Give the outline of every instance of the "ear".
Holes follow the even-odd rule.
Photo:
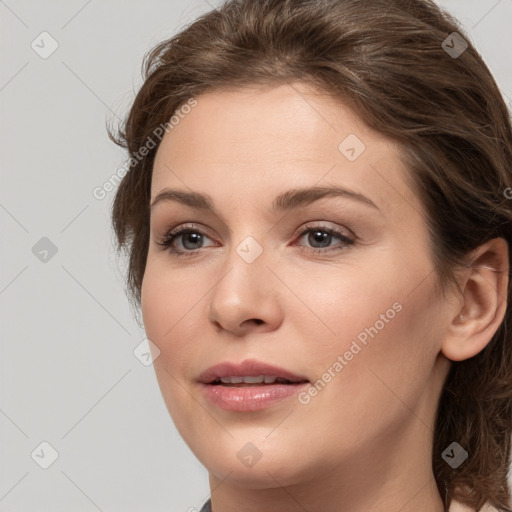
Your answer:
[[[508,244],[504,238],[495,238],[478,247],[471,253],[468,261],[469,267],[461,275],[460,288],[463,293],[462,300],[450,313],[452,317],[442,344],[441,352],[449,359],[455,361],[464,360],[474,356],[486,347],[499,327],[506,313],[509,273],[509,267]]]

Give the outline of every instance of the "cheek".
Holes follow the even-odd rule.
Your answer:
[[[157,346],[160,351],[153,364],[158,381],[166,401],[176,395],[182,377],[178,377],[177,369],[181,366],[179,362],[184,358],[184,351],[187,347],[186,338],[183,332],[184,320],[189,308],[183,290],[188,289],[169,282],[166,271],[152,266],[149,259],[141,289],[141,309],[146,336]]]
[[[351,262],[349,268],[340,266],[339,270],[330,267],[324,271],[288,277],[289,281],[294,282],[294,291],[308,308],[309,312],[304,307],[294,308],[289,307],[297,301],[292,296],[285,309],[289,316],[288,321],[299,329],[311,329],[304,340],[310,344],[318,362],[329,362],[322,355],[327,355],[332,359],[333,354],[342,354],[351,348],[352,342],[357,341],[361,347],[369,346],[372,340],[376,343],[383,333],[390,330],[390,325],[397,322],[402,313],[407,286],[398,276],[396,269],[386,268],[382,261],[380,267],[368,262],[359,261],[356,265]],[[316,329],[316,336],[312,335]]]
[[[369,279],[359,279],[357,283],[348,281],[338,284],[343,291],[330,296],[331,300],[324,300],[320,310],[336,335],[325,336],[307,356],[315,365],[318,392],[307,405],[318,412],[318,418],[322,417],[321,410],[330,410],[328,421],[333,429],[342,422],[349,440],[361,434],[361,425],[365,425],[367,436],[377,436],[381,432],[394,428],[412,414],[404,404],[412,408],[419,403],[428,383],[439,347],[440,333],[436,319],[439,306],[432,277],[427,278],[412,294],[410,284],[417,282],[416,275],[406,275],[395,271],[391,279],[386,271]]]
[[[411,381],[428,378],[429,366],[434,362],[440,339],[438,312],[440,299],[436,297],[433,275],[429,275],[427,262],[423,263],[419,254],[417,267],[389,255],[376,261],[361,263],[365,268],[353,267],[347,271],[332,272],[325,276],[304,276],[294,282],[301,283],[300,291],[296,289],[315,316],[296,310],[294,319],[289,319],[305,337],[304,352],[312,363],[317,379],[327,372],[338,374],[350,374],[350,379],[338,379],[339,385],[346,386],[347,392],[359,394],[358,387],[378,383],[377,377],[370,370],[382,371],[383,379],[395,386],[407,387]],[[324,380],[329,380],[328,374]]]
[[[169,295],[170,291],[165,289],[158,280],[156,276],[156,272],[152,271],[151,266],[148,261],[141,289],[141,308],[145,330],[148,337],[151,340],[163,351],[163,347],[162,340],[165,334],[172,326],[172,319],[171,317],[172,311],[169,310]]]
[[[141,307],[146,336],[159,348],[160,353],[153,363],[155,374],[167,409],[182,437],[186,438],[187,430],[192,427],[185,419],[194,417],[194,404],[185,388],[189,385],[184,379],[183,370],[197,351],[197,347],[188,341],[192,338],[185,333],[186,325],[186,315],[198,298],[193,301],[186,299],[186,288],[178,286],[174,283],[170,284],[166,274],[148,265],[144,278],[141,291]]]
[[[182,336],[176,336],[187,313],[200,299],[203,294],[198,288],[199,283],[195,282],[189,276],[184,276],[183,273],[171,271],[163,258],[153,256],[150,252],[148,259],[141,289],[141,307],[144,324],[147,335],[158,345],[161,350],[165,350],[165,346],[180,341]]]
[[[179,389],[182,385],[189,386],[183,380],[191,377],[190,372],[194,367],[190,363],[195,361],[201,352],[201,347],[206,339],[198,334],[204,331],[204,320],[198,318],[198,312],[204,310],[204,301],[208,299],[207,293],[211,285],[207,280],[195,278],[189,274],[185,275],[171,271],[158,261],[152,261],[149,257],[141,289],[141,309],[146,335],[160,349],[160,355],[155,361],[155,369],[158,378],[164,377],[173,388]],[[166,370],[168,375],[163,374]]]

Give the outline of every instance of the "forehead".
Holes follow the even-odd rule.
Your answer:
[[[164,187],[188,188],[222,198],[235,194],[248,202],[268,196],[269,203],[278,192],[292,187],[335,184],[369,195],[379,207],[396,209],[400,202],[416,201],[404,180],[405,169],[400,159],[400,149],[393,141],[368,127],[350,107],[327,93],[314,90],[299,83],[232,90],[211,91],[197,97],[197,104],[163,137],[155,159],[151,191],[152,198]]]

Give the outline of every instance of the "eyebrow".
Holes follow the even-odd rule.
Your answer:
[[[296,209],[310,204],[321,199],[329,197],[345,197],[357,201],[380,211],[377,205],[367,197],[359,193],[336,186],[317,186],[305,188],[295,188],[282,193],[275,198],[272,204],[272,213],[276,213]],[[210,195],[194,192],[165,188],[156,195],[151,204],[151,209],[160,202],[178,202],[187,206],[213,213],[217,215],[213,200]]]

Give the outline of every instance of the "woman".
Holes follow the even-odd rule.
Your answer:
[[[140,308],[153,353],[156,374],[168,411],[185,442],[208,470],[211,494],[202,511],[378,511],[511,510],[507,479],[512,428],[512,353],[509,269],[511,236],[512,132],[509,113],[490,72],[455,20],[429,0],[230,0],[158,46],[147,56],[144,81],[124,125],[112,139],[129,150],[130,168],[117,191],[112,214],[119,249],[129,250],[128,286],[135,305]]]

